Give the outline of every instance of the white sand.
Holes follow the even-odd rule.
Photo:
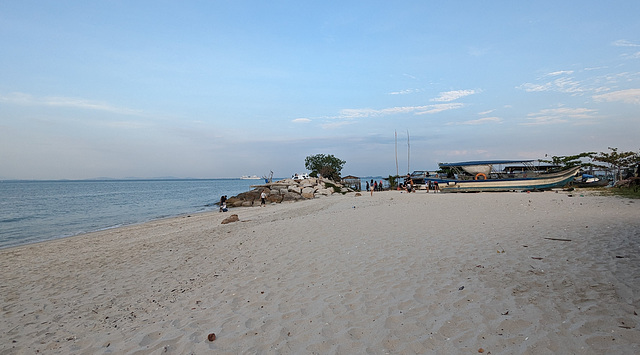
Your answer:
[[[0,251],[2,313],[0,354],[102,354],[210,354],[328,354],[408,354],[435,353],[536,354],[629,354],[640,353],[640,333],[638,326],[640,307],[640,202],[620,198],[561,193],[406,194],[393,191],[356,197],[352,194],[301,202],[193,215]],[[237,212],[241,222],[221,225],[219,221]],[[218,337],[213,343],[206,339],[211,332]]]

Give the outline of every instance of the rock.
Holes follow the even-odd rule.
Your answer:
[[[301,192],[301,188],[296,185],[292,185],[287,188],[288,191],[300,194]]]
[[[295,193],[291,192],[287,192],[287,193],[283,195],[283,200],[281,201],[294,201],[298,200],[302,198],[300,194]]]
[[[224,219],[221,223],[222,224],[226,224],[239,221],[239,218],[237,214],[232,214],[232,215]]]
[[[277,203],[307,199],[311,199],[315,197],[329,196],[343,188],[341,184],[330,181],[325,182],[324,180],[315,178],[310,178],[299,181],[291,179],[286,179],[268,184],[269,188],[263,187],[258,187],[250,191],[239,194],[227,200],[227,206],[232,207],[245,207],[256,206],[260,201],[260,196],[263,190],[267,193],[267,200],[271,203]],[[352,192],[349,188],[344,190]]]

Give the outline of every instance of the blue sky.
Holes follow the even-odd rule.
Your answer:
[[[159,177],[163,176],[211,178],[267,174],[271,169],[279,178],[304,171],[304,157],[314,154],[332,154],[347,161],[342,173],[364,176],[396,174],[394,134],[397,130],[399,171],[437,169],[437,163],[486,159],[533,159],[591,151],[602,152],[613,146],[628,152],[640,150],[640,1],[538,1],[526,3],[511,1],[347,1],[335,2],[277,1],[2,1],[0,11],[0,179],[77,179],[99,177]],[[407,131],[410,137],[410,161],[407,157]]]

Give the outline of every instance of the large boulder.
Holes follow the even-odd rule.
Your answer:
[[[333,189],[331,188],[326,188],[322,189],[319,189],[317,192],[318,194],[326,196],[331,196],[329,195],[333,194]]]
[[[299,186],[295,185],[289,185],[287,189],[288,191],[300,194],[301,192],[301,188]]]
[[[300,194],[295,193],[291,192],[288,192],[283,195],[283,199],[282,200],[283,202],[288,201],[296,201],[301,199],[302,198]]]
[[[313,192],[309,193],[307,193],[303,192],[301,195],[303,198],[308,199],[313,199],[315,196]]]

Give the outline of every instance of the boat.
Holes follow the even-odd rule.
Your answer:
[[[262,179],[256,175],[248,176],[249,175],[244,175],[239,179],[250,180],[257,180]]]
[[[593,175],[589,174],[582,174],[581,177],[576,177],[572,183],[573,186],[581,188],[598,187],[604,187],[609,185],[611,181],[605,178],[602,179]]]
[[[424,183],[437,182],[440,190],[444,192],[470,192],[493,191],[523,191],[546,190],[563,187],[573,181],[576,174],[581,168],[578,166],[550,173],[547,166],[537,166],[533,165],[534,160],[493,160],[489,161],[473,161],[454,163],[439,163],[440,168],[449,172],[446,178],[440,175],[424,177]],[[500,170],[496,168],[506,164],[514,164],[519,163],[523,165],[523,169],[519,170],[510,169]]]
[[[310,175],[307,173],[297,173],[292,176],[292,179],[296,181],[308,179],[310,178]]]

